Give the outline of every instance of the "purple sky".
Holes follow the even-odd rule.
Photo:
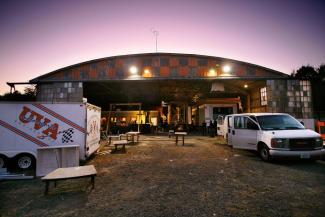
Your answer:
[[[9,87],[4,82],[24,82],[38,76],[63,67],[92,59],[125,54],[155,52],[154,36],[150,30],[153,26],[159,32],[158,41],[158,52],[191,53],[224,57],[248,62],[274,69],[285,73],[289,73],[303,65],[309,64],[316,67],[325,62],[325,1],[281,0],[183,0],[133,0],[98,1],[68,0],[60,1],[0,0],[0,94],[9,91]]]

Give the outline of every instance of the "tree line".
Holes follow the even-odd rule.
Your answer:
[[[291,75],[292,78],[307,80],[314,80],[325,81],[325,64],[321,64],[318,68],[315,68],[309,65],[300,67],[298,70],[292,72]]]
[[[22,93],[16,90],[11,93],[6,93],[2,95],[0,95],[0,101],[36,101],[36,88],[34,87],[27,87],[23,90],[25,91]]]

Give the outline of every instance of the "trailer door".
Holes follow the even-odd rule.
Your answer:
[[[101,109],[98,107],[94,106],[90,104],[87,104],[87,120],[86,118],[87,125],[86,144],[86,156],[88,157],[98,149],[100,145],[99,143],[100,141],[100,125],[101,113]]]

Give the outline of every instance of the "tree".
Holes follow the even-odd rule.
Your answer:
[[[23,94],[18,91],[15,91],[11,93],[6,93],[2,96],[0,96],[0,101],[36,101],[36,91],[35,87],[26,87]]]
[[[302,79],[309,80],[318,78],[318,74],[314,68],[314,67],[307,65],[308,66],[303,66],[297,70],[294,74],[294,77],[298,79]]]
[[[317,68],[318,75],[321,80],[321,81],[325,81],[325,64],[321,64],[323,65],[320,65],[318,69]]]

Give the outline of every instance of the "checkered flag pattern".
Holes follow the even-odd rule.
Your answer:
[[[63,132],[62,139],[62,143],[66,143],[73,142],[72,138],[74,133],[74,129],[72,128],[70,128],[64,131]]]

